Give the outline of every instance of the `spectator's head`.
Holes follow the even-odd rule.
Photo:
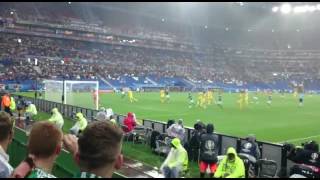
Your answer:
[[[183,119],[179,119],[178,122],[178,124],[182,126],[183,124]]]
[[[121,129],[113,125],[107,121],[96,121],[89,125],[83,132],[78,141],[79,147],[79,151],[77,155],[79,164],[81,171],[84,171],[96,174],[96,175],[104,177],[111,177],[115,170],[121,168],[123,162],[123,158],[121,154],[122,143],[123,133]]]
[[[172,147],[176,149],[180,147],[181,146],[181,142],[179,138],[174,138],[171,142],[171,147]]]
[[[232,162],[234,162],[236,157],[236,151],[233,147],[229,147],[227,153],[227,161]]]
[[[255,143],[256,142],[256,138],[254,134],[251,134],[247,136],[246,139],[248,142]]]
[[[131,112],[130,111],[127,115],[127,117],[132,118],[134,117],[133,113]]]
[[[76,114],[76,120],[79,121],[84,118],[83,114],[80,112]]]
[[[315,141],[311,141],[307,143],[304,145],[304,149],[306,150],[309,150],[315,152],[319,152],[319,144]]]
[[[57,114],[59,112],[57,108],[53,108],[51,112],[53,114]]]
[[[10,115],[5,112],[0,112],[0,144],[4,150],[6,150],[8,145],[11,143],[13,136],[13,122],[10,116]]]
[[[212,134],[214,131],[214,125],[210,123],[207,125],[207,133]]]
[[[197,130],[201,130],[202,128],[200,119],[199,121],[198,119],[194,125],[194,129]]]
[[[31,101],[27,101],[26,104],[28,106],[32,104]]]
[[[29,137],[28,148],[28,152],[31,157],[34,157],[35,163],[36,164],[37,164],[37,160],[42,160],[46,159],[50,161],[53,163],[60,152],[62,147],[62,143],[63,135],[62,131],[56,127],[53,123],[42,121],[43,122],[38,122],[34,124],[31,130]]]

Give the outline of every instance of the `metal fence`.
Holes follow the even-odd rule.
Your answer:
[[[287,165],[292,163],[287,160],[286,156],[286,152],[284,149],[283,145],[270,143],[266,142],[258,141],[258,144],[262,155],[262,159],[274,160],[277,163],[278,167],[279,174],[282,176],[286,176],[289,170]],[[215,133],[218,135],[220,143],[221,145],[219,150],[218,148],[219,155],[227,154],[226,153],[226,152],[229,147],[234,147],[237,151],[238,152],[240,151],[241,143],[246,140],[245,139],[233,136],[226,135],[218,133]],[[151,128],[160,132],[160,133],[164,133],[167,128],[167,124],[166,123],[157,121],[144,119],[142,124],[146,127]],[[192,134],[193,128],[186,127],[186,135],[188,140],[190,139]]]
[[[93,119],[96,115],[98,111],[96,110],[80,107],[53,102],[41,99],[37,99],[28,97],[24,97],[25,99],[34,103],[37,107],[39,111],[50,113],[55,106],[61,112],[64,117],[72,118],[73,112],[81,112],[89,119]],[[277,163],[281,176],[285,176],[288,172],[288,164],[292,165],[292,162],[289,162],[286,157],[286,152],[284,149],[283,145],[270,143],[266,142],[258,141],[258,144],[262,155],[262,159],[274,160]],[[229,147],[233,147],[239,152],[243,138],[216,133],[218,135],[221,146],[218,151],[220,155],[224,155]],[[153,120],[143,119],[142,121],[144,126],[160,132],[164,134],[167,128],[167,124],[163,122]],[[186,136],[188,140],[191,138],[192,132],[195,129],[186,126]],[[115,118],[119,124],[123,124],[123,121],[125,117],[124,115],[117,115],[116,113]]]

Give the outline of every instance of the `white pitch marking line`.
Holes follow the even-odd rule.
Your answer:
[[[281,144],[287,142],[295,142],[303,140],[306,140],[312,138],[320,137],[320,135],[314,135],[316,136],[311,136],[303,138],[293,139],[285,141],[279,142],[277,143]]]

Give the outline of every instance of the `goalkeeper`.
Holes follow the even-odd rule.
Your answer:
[[[131,89],[128,91],[128,96],[131,103],[139,101],[135,98],[134,99],[133,92]]]

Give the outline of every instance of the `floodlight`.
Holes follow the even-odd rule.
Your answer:
[[[272,10],[274,12],[278,12],[279,8],[280,7],[273,7]]]
[[[281,7],[281,11],[283,14],[287,14],[291,12],[292,8],[290,4],[283,4]]]
[[[314,12],[316,9],[316,7],[314,6],[307,6],[307,10],[310,12]]]

